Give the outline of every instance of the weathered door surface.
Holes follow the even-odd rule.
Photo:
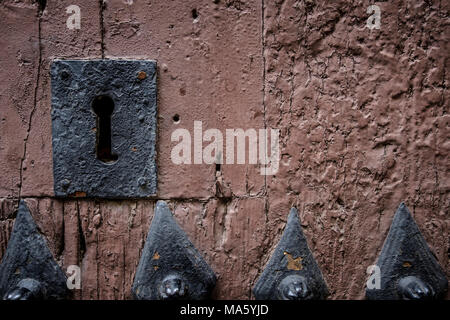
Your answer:
[[[328,299],[364,299],[369,266],[376,264],[399,204],[405,203],[442,270],[450,277],[450,187],[449,44],[449,1],[294,1],[187,0],[165,1],[115,0],[101,1],[51,0],[4,0],[0,2],[0,64],[0,258],[5,254],[20,200],[24,200],[57,263],[66,274],[71,265],[80,269],[81,287],[71,290],[72,299],[132,299],[132,286],[158,200],[165,200],[179,225],[218,278],[212,296],[216,299],[254,299],[253,289],[281,239],[291,208],[296,207],[304,236],[329,291]],[[125,192],[121,189],[95,194],[81,188],[65,194],[55,183],[54,143],[55,100],[51,72],[53,62],[63,60],[142,60],[155,62],[155,78],[149,77],[149,71],[136,74],[136,84],[155,80],[156,99],[155,134],[143,139],[129,139],[115,144],[117,116],[92,114],[93,134],[78,135],[68,150],[92,144],[96,136],[109,151],[103,162],[120,161],[126,152],[141,152],[154,140],[154,150],[144,157],[154,157],[156,168],[150,166],[146,172],[153,181],[132,172],[126,178],[142,187],[149,185],[148,192]],[[133,114],[137,121],[121,121],[121,130],[134,135],[149,118],[145,115]],[[292,270],[302,269],[299,258],[284,251],[284,257]],[[144,92],[125,103],[146,105],[153,100]],[[91,186],[102,186],[93,175]],[[68,189],[71,181],[56,181]],[[114,110],[125,110],[115,101]]]

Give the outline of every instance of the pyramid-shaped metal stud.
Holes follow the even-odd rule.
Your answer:
[[[371,300],[428,299],[437,299],[442,298],[447,290],[448,283],[446,276],[429,248],[418,227],[405,204],[401,203],[396,212],[388,234],[377,262],[380,273],[380,284],[379,288],[366,288],[366,297]]]
[[[308,246],[307,241],[302,231],[296,208],[292,208],[288,217],[287,225],[279,243],[266,267],[254,286],[253,293],[256,299],[261,300],[301,300],[324,299],[330,294],[321,272]]]
[[[11,236],[8,243],[7,249],[0,265],[0,298],[10,300],[54,299],[63,299],[67,297],[68,291],[66,282],[67,280],[64,273],[55,261],[42,235],[40,234],[28,208],[23,200],[21,200]]]
[[[217,280],[215,274],[188,238],[184,231],[179,227],[166,203],[159,200],[156,205],[155,213],[135,276],[132,288],[132,293],[135,299],[144,300],[165,300],[186,299],[199,300],[209,298]]]

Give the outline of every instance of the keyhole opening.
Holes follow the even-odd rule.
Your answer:
[[[96,134],[97,138],[96,145],[96,151],[97,159],[103,162],[107,163],[116,161],[119,157],[115,154],[112,154],[111,145],[111,116],[114,109],[114,104],[113,99],[106,95],[100,95],[95,98],[92,103],[92,107],[94,111],[97,116],[97,129]]]

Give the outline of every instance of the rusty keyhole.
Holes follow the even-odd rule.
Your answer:
[[[96,145],[96,151],[97,159],[103,162],[107,163],[116,161],[119,157],[117,155],[112,153],[111,146],[111,116],[114,109],[114,103],[111,97],[104,95],[100,95],[95,97],[92,103],[92,107],[94,111],[97,116]]]

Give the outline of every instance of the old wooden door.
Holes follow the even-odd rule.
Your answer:
[[[62,0],[58,1],[5,0],[0,3],[1,38],[0,131],[0,258],[5,252],[19,199],[24,199],[58,263],[66,270],[70,264],[81,268],[82,287],[72,293],[75,299],[126,299],[131,297],[131,287],[157,199],[166,200],[179,223],[219,277],[213,296],[218,299],[252,299],[251,290],[282,234],[290,208],[296,207],[310,247],[329,287],[331,299],[363,299],[368,266],[373,264],[380,251],[397,207],[402,201],[406,203],[443,269],[449,274],[449,164],[448,67],[449,3],[437,1],[415,3],[404,1],[380,2],[381,20],[379,28],[367,28],[369,1],[240,1],[236,0],[152,1],[125,0],[101,1]],[[85,198],[82,193],[66,198],[55,197],[52,164],[51,96],[50,67],[53,59],[120,59],[154,59],[158,64],[157,194],[147,199],[121,199]],[[226,138],[226,129],[279,129],[279,169],[268,175],[261,174],[261,164],[252,164],[249,156],[242,162],[216,164],[194,161],[208,143],[200,140],[200,147],[194,145],[195,121],[203,130],[216,129]],[[181,127],[192,134],[192,164],[175,164],[170,155],[177,142],[172,139],[173,132]],[[73,4],[79,8],[80,25],[74,18]]]

